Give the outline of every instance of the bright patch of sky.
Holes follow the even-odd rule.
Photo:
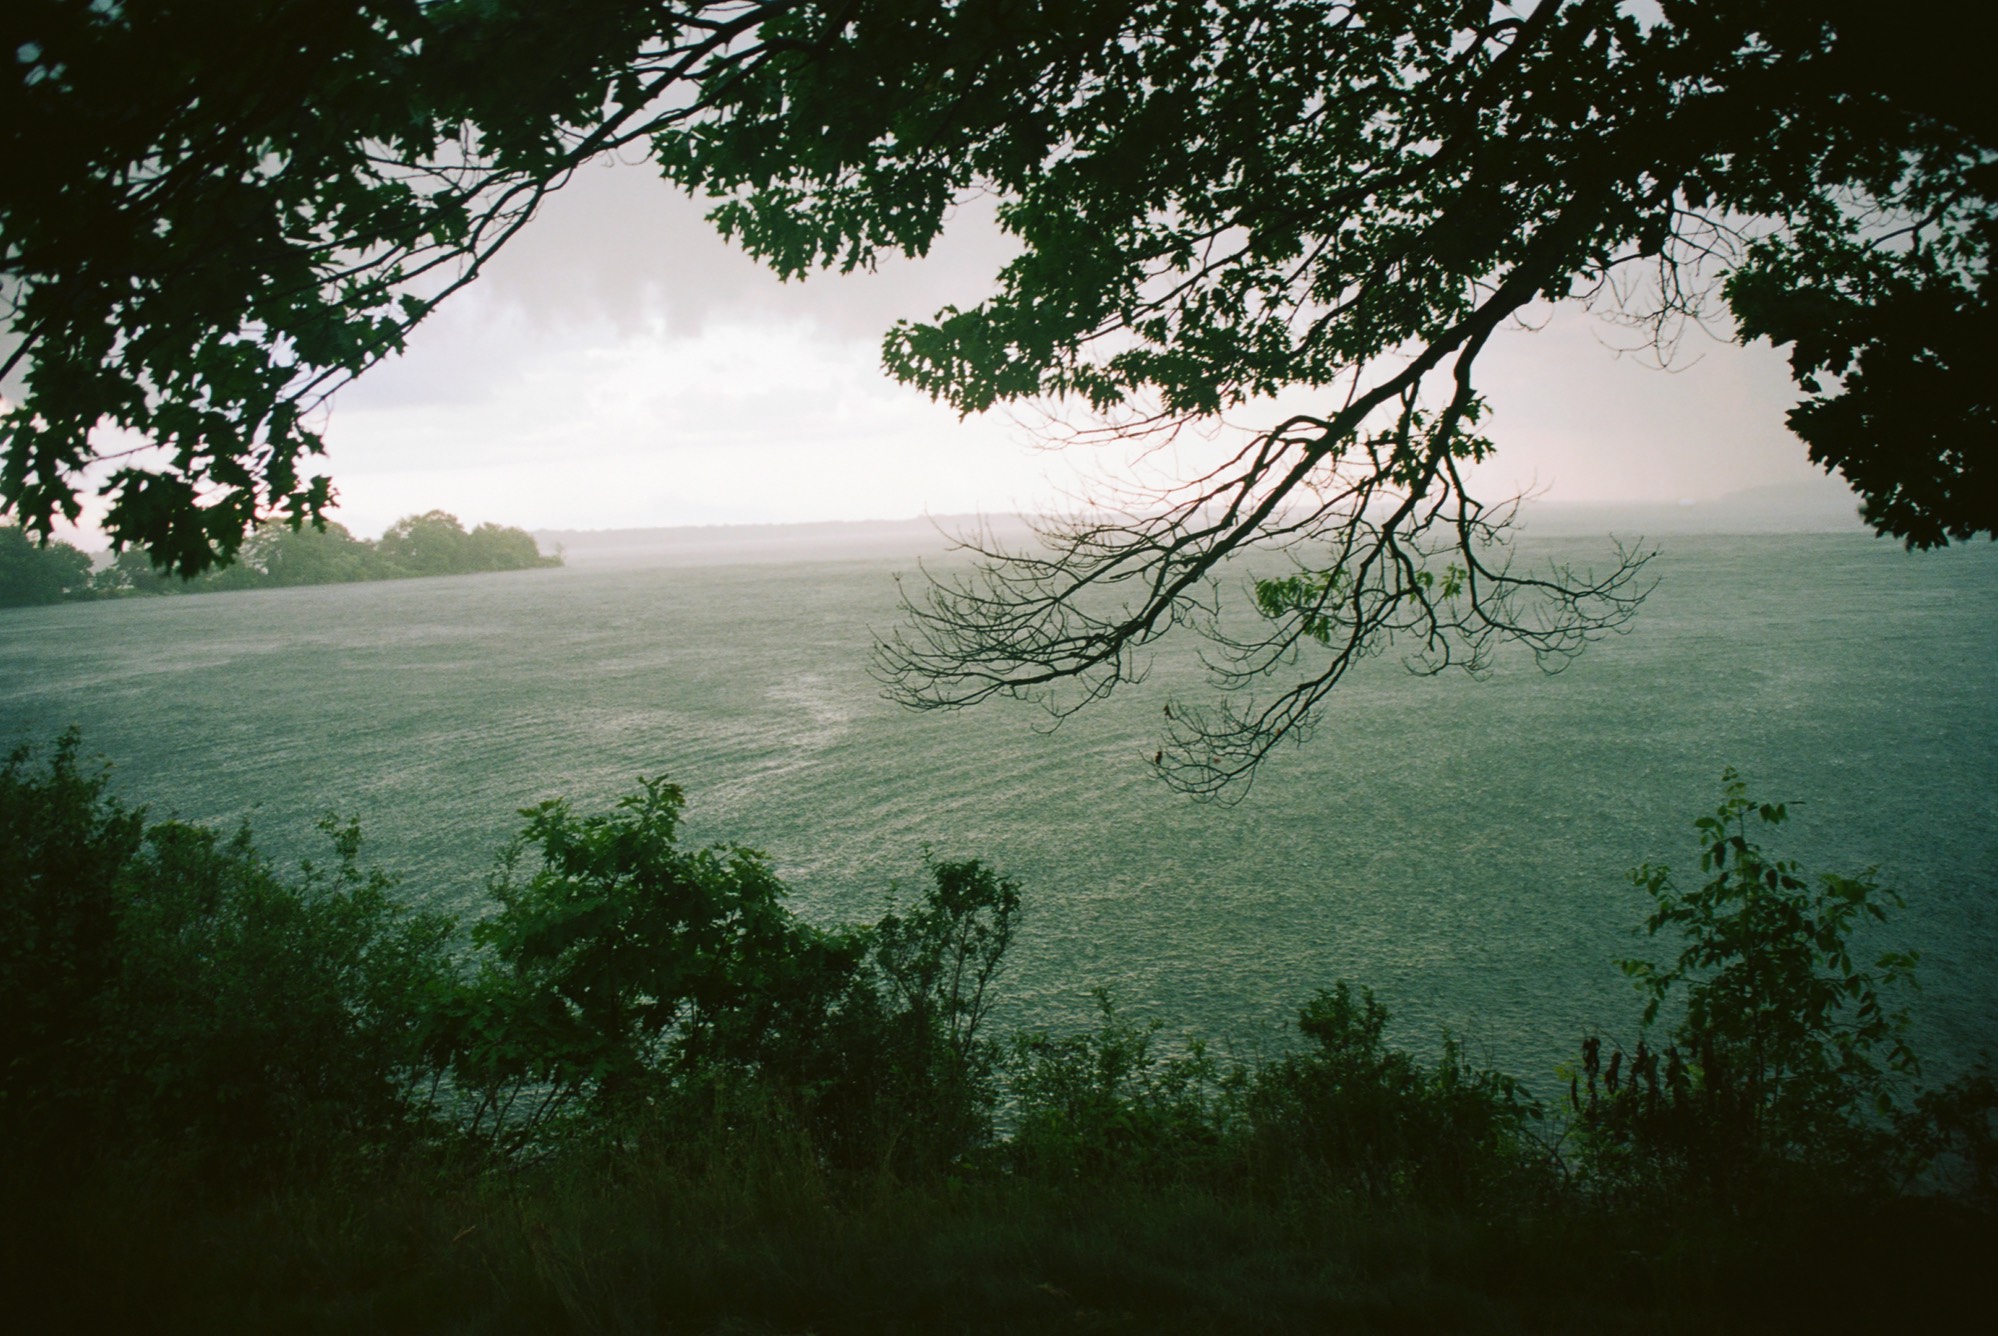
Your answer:
[[[963,420],[881,370],[878,341],[894,320],[979,301],[1013,248],[984,204],[965,205],[929,258],[884,260],[877,273],[817,275],[788,285],[718,239],[700,209],[639,166],[596,165],[578,174],[476,282],[415,331],[406,354],[371,371],[337,396],[326,429],[342,522],[366,535],[409,513],[442,507],[466,519],[549,529],[876,519],[1055,507],[1101,459],[1037,448],[1033,429],[1006,412]],[[1534,488],[1551,501],[1701,503],[1747,488],[1826,486],[1781,420],[1795,397],[1779,352],[1689,334],[1672,371],[1617,349],[1635,336],[1567,306],[1535,317],[1541,329],[1505,331],[1483,354],[1480,380],[1495,411],[1487,426],[1500,451],[1478,474],[1488,499]]]

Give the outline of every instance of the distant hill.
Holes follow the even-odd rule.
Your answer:
[[[943,555],[958,535],[981,529],[1011,548],[1032,543],[1032,532],[1021,515],[953,515],[894,520],[691,526],[619,529],[540,529],[532,534],[543,550],[561,552],[571,564],[721,564],[741,562],[918,558]],[[1553,536],[1604,534],[1654,536],[1675,533],[1762,533],[1869,532],[1857,516],[1858,499],[1836,478],[1813,484],[1783,484],[1746,489],[1700,504],[1531,502],[1522,510],[1522,532]]]
[[[1740,534],[1871,532],[1858,515],[1859,500],[1839,479],[1827,476],[1811,483],[1766,485],[1733,492],[1712,500],[1696,502],[1598,503],[1529,502],[1522,510],[1522,529],[1529,533],[1549,535],[1602,534],[1654,536],[1675,533]]]
[[[1032,537],[1024,521],[1016,515],[989,516],[954,515],[894,520],[818,522],[783,524],[709,525],[635,529],[573,530],[535,530],[533,536],[544,550],[559,551],[570,564],[716,564],[742,562],[903,558],[914,559],[946,553],[957,535],[984,528],[1005,543],[1016,546]]]

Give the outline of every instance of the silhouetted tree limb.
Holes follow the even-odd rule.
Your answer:
[[[76,519],[86,472],[110,502],[102,524],[116,546],[146,547],[157,565],[190,575],[231,558],[247,533],[265,518],[320,523],[334,493],[307,463],[325,449],[316,414],[336,388],[403,346],[410,329],[472,280],[578,166],[694,114],[701,86],[723,87],[768,56],[757,28],[793,3],[505,5],[405,0],[83,4],[75,0],[18,0],[0,25],[16,76],[0,81],[8,169],[0,175],[0,300],[13,338],[0,348],[0,375],[23,369],[28,393],[0,417],[0,510],[45,535],[57,516]]]
[[[1357,659],[1395,647],[1420,671],[1484,664],[1498,643],[1516,640],[1550,666],[1628,620],[1642,594],[1642,553],[1620,552],[1606,575],[1515,567],[1503,538],[1509,512],[1467,494],[1460,468],[1485,454],[1475,363],[1492,332],[1540,301],[1580,300],[1628,325],[1666,362],[1687,325],[1715,320],[1789,344],[1808,401],[1790,418],[1817,458],[1860,484],[1874,526],[1920,546],[1997,530],[1990,384],[1971,348],[1993,330],[1983,288],[1991,242],[1992,116],[1890,71],[1895,59],[1929,54],[1858,6],[1669,2],[1649,21],[1610,0],[1550,0],[1527,7],[1420,0],[1273,0],[1222,6],[1159,1],[1079,6],[1064,22],[1033,9],[1014,48],[979,46],[986,7],[931,8],[932,40],[912,53],[863,25],[840,34],[839,57],[772,67],[755,97],[718,105],[667,162],[673,178],[726,197],[716,221],[784,274],[871,256],[882,198],[914,213],[973,187],[993,191],[1022,250],[987,301],[895,327],[884,346],[891,371],[968,414],[1013,400],[1042,401],[1057,417],[1159,406],[1137,429],[1165,434],[1313,386],[1329,405],[1262,430],[1214,474],[1086,499],[1074,521],[1043,527],[1038,551],[972,543],[977,569],[907,595],[908,625],[879,648],[877,668],[892,696],[919,707],[955,707],[998,695],[1036,697],[1060,715],[1142,674],[1147,648],[1181,626],[1205,635],[1225,704],[1206,712],[1177,705],[1157,764],[1171,783],[1208,794],[1246,780],[1279,739],[1308,731],[1326,695]],[[848,106],[840,137],[866,151],[829,160],[811,138],[833,105]],[[911,62],[901,83],[869,82],[891,54]],[[1278,552],[1292,574],[1257,578],[1257,550]],[[1250,596],[1236,602],[1222,577],[1238,559]],[[1088,31],[1095,49],[1064,49],[1061,35]]]
[[[1627,619],[1641,591],[1629,553],[1606,575],[1517,571],[1502,544],[1505,511],[1466,494],[1460,468],[1485,453],[1475,362],[1493,331],[1540,302],[1582,301],[1629,325],[1666,362],[1689,323],[1786,345],[1803,398],[1788,420],[1816,460],[1853,483],[1875,528],[1921,547],[1998,531],[1998,414],[1986,368],[1998,331],[1987,289],[1998,181],[1998,105],[1979,93],[1991,16],[1963,15],[1948,39],[1864,0],[1662,0],[1643,11],[1609,0],[746,0],[712,5],[603,0],[545,7],[447,3],[279,4],[203,26],[183,7],[22,0],[5,21],[21,74],[0,105],[20,169],[0,186],[0,273],[31,394],[0,421],[0,504],[36,533],[75,509],[82,474],[109,463],[110,533],[186,571],[226,557],[259,518],[315,519],[331,491],[301,467],[322,445],[309,422],[324,393],[400,346],[409,327],[467,281],[583,160],[642,142],[668,180],[709,197],[720,229],[785,276],[927,250],[958,200],[987,193],[1022,249],[987,300],[890,330],[883,355],[892,373],[968,414],[1023,399],[1079,416],[1157,405],[1146,431],[1210,423],[1304,389],[1324,406],[1263,428],[1218,472],[1090,506],[1040,552],[992,553],[982,575],[911,598],[917,620],[882,652],[881,672],[904,700],[950,706],[998,693],[1096,696],[1137,672],[1135,654],[1177,625],[1210,635],[1223,684],[1244,687],[1295,661],[1302,675],[1270,699],[1177,719],[1167,777],[1202,792],[1248,775],[1276,738],[1299,732],[1353,660],[1396,645],[1423,669],[1484,662],[1496,642],[1516,639],[1551,663]],[[1273,548],[1294,568],[1234,608],[1217,582],[1230,560]],[[105,425],[136,431],[159,455],[126,456]]]
[[[1355,662],[1396,647],[1414,672],[1482,671],[1501,642],[1523,644],[1543,667],[1556,670],[1591,641],[1628,625],[1649,587],[1640,577],[1649,554],[1620,548],[1607,575],[1551,566],[1537,574],[1517,570],[1507,539],[1515,505],[1488,507],[1466,492],[1458,466],[1490,450],[1473,429],[1482,408],[1466,380],[1436,415],[1418,408],[1417,377],[1404,372],[1385,427],[1360,433],[1365,395],[1332,421],[1300,415],[1250,439],[1219,467],[1170,489],[1127,492],[1070,520],[1037,524],[1038,550],[1007,549],[985,535],[961,541],[978,560],[969,575],[932,577],[919,592],[904,591],[905,624],[876,648],[876,671],[892,698],[915,708],[960,708],[998,695],[1037,700],[1059,718],[1144,675],[1147,646],[1181,626],[1209,641],[1208,674],[1224,695],[1218,708],[1171,703],[1166,741],[1153,764],[1172,787],[1205,796],[1244,793],[1257,767],[1282,740],[1308,736],[1321,705]],[[1255,579],[1233,561],[1259,550],[1281,554],[1289,574]],[[1229,576],[1248,588],[1246,607],[1229,598]]]

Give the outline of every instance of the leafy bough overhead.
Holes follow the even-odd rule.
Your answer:
[[[768,53],[756,28],[786,3],[677,4],[604,2],[554,6],[462,0],[274,0],[270,3],[14,0],[0,24],[16,77],[0,81],[0,125],[8,165],[0,175],[0,299],[12,338],[0,342],[0,377],[19,372],[25,390],[0,418],[0,509],[40,536],[81,513],[80,491],[95,485],[109,502],[99,523],[117,547],[144,547],[157,565],[188,576],[229,560],[260,521],[320,522],[335,493],[309,460],[325,452],[319,412],[337,387],[403,347],[410,329],[477,274],[578,166],[690,114],[695,99],[672,94],[751,69]]]
[[[1505,541],[1511,511],[1467,492],[1465,470],[1489,452],[1476,366],[1493,333],[1545,302],[1582,302],[1632,326],[1668,358],[1685,326],[1713,317],[1787,347],[1804,398],[1788,419],[1817,462],[1853,483],[1875,528],[1921,547],[1998,531],[1988,293],[1998,114],[1979,88],[1977,17],[1945,43],[1872,2],[1402,0],[844,0],[686,5],[595,0],[553,8],[476,2],[268,5],[219,44],[180,9],[38,0],[7,18],[23,77],[0,109],[30,172],[9,174],[0,205],[6,283],[30,394],[4,418],[0,502],[36,531],[76,509],[80,475],[109,462],[110,534],[186,571],[227,556],[257,518],[316,518],[331,492],[299,467],[322,443],[306,424],[325,391],[383,356],[522,225],[541,196],[594,154],[644,144],[667,179],[713,199],[717,226],[785,276],[927,249],[957,201],[984,192],[1021,248],[988,300],[890,330],[883,351],[892,373],[967,413],[1032,400],[1091,435],[1152,447],[1256,413],[1219,460],[1145,485],[1137,468],[1026,552],[983,543],[980,569],[909,596],[910,620],[877,661],[892,693],[913,705],[949,708],[1008,693],[1068,709],[1140,674],[1149,645],[1180,626],[1214,638],[1223,705],[1178,711],[1158,764],[1169,781],[1200,793],[1229,791],[1283,738],[1300,735],[1353,661],[1394,646],[1421,669],[1484,664],[1497,644],[1519,640],[1549,665],[1628,621],[1643,593],[1638,552],[1596,574],[1516,566]],[[109,459],[105,423],[140,433],[143,458]]]
[[[973,538],[978,567],[909,595],[907,625],[879,648],[876,665],[891,694],[916,707],[960,707],[997,695],[1037,697],[1060,714],[1143,674],[1149,645],[1182,626],[1210,637],[1221,705],[1175,709],[1156,764],[1170,783],[1201,794],[1235,790],[1283,738],[1300,736],[1351,664],[1393,645],[1420,670],[1483,665],[1499,642],[1520,641],[1549,667],[1630,618],[1643,594],[1641,553],[1621,552],[1605,574],[1519,569],[1505,541],[1511,505],[1486,505],[1466,490],[1464,469],[1489,452],[1475,368],[1492,334],[1541,302],[1580,301],[1634,327],[1667,359],[1688,323],[1731,316],[1736,334],[1788,343],[1805,400],[1789,418],[1817,461],[1856,484],[1875,528],[1922,547],[1998,530],[1990,385],[1974,349],[1994,346],[1984,281],[1992,237],[1993,114],[1940,78],[1935,54],[1866,4],[1662,3],[1648,17],[1610,0],[1549,0],[1519,7],[1447,0],[1156,0],[1067,6],[890,6],[908,25],[829,23],[807,42],[819,56],[774,65],[672,137],[668,175],[724,197],[716,221],[782,272],[869,260],[891,208],[899,241],[965,189],[989,190],[1022,249],[986,302],[894,328],[884,346],[891,371],[967,413],[1023,398],[1101,420],[1077,433],[1157,446],[1230,415],[1271,412],[1219,465],[1142,487],[1131,473],[1021,551]],[[1226,592],[1260,549],[1294,568]],[[1324,396],[1319,411],[1276,414],[1302,387]]]

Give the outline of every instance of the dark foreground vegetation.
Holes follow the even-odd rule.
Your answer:
[[[1807,879],[1751,838],[1783,809],[1751,803],[1731,775],[1721,807],[1700,822],[1702,885],[1688,890],[1662,867],[1638,870],[1662,958],[1627,963],[1645,1012],[1634,1048],[1587,1036],[1555,1108],[1448,1042],[1427,1062],[1387,1045],[1382,1004],[1342,982],[1303,1002],[1293,1052],[1245,1065],[1126,1017],[1105,993],[1088,1032],[993,1035],[988,1019],[1023,902],[1017,885],[976,861],[929,861],[920,893],[872,926],[816,927],[788,911],[783,886],[753,850],[680,846],[681,791],[655,780],[605,814],[537,806],[491,876],[491,910],[471,924],[416,910],[360,858],[357,829],[328,820],[328,858],[285,873],[233,836],[123,808],[70,735],[41,760],[22,750],[0,771],[0,1131],[8,1148],[0,1242],[10,1312],[36,1330],[869,1331],[1747,1330],[1935,1326],[1970,1316],[1993,1247],[1994,1087],[1984,1076],[1923,1088],[1894,999],[1913,957],[1856,958],[1849,941],[1895,901],[1868,877]]]
[[[189,579],[156,570],[144,550],[128,549],[102,570],[94,570],[89,555],[64,542],[37,543],[16,525],[0,525],[0,608],[129,595],[279,587],[538,568],[563,564],[560,556],[543,556],[531,534],[519,528],[486,523],[467,531],[456,517],[440,510],[401,518],[376,541],[356,538],[343,526],[329,520],[322,529],[270,521],[250,532],[231,564]]]

